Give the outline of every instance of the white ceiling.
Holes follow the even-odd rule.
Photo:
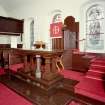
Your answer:
[[[10,10],[14,9],[22,5],[29,3],[33,1],[36,1],[34,0],[0,0],[0,4],[3,8],[7,10],[7,11]]]

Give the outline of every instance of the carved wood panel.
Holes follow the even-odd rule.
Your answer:
[[[52,41],[52,49],[60,49],[58,50],[63,49],[64,45],[63,44],[63,38],[53,38]]]

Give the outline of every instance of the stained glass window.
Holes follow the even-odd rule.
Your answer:
[[[104,8],[103,10],[102,6],[98,5],[94,5],[88,9],[86,13],[86,48],[97,50],[105,48],[104,47],[104,39],[103,41],[104,33],[104,29],[103,31],[104,23],[103,25],[104,21]]]

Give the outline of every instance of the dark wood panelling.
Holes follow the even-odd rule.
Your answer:
[[[11,48],[11,45],[9,44],[0,44],[0,48]],[[23,44],[17,44],[17,48],[22,48]]]
[[[90,65],[88,65],[90,61],[86,60],[88,59],[83,59],[83,56],[86,54],[78,53],[76,54],[72,54],[72,69],[76,70],[77,71],[86,72],[88,70],[89,66]]]
[[[10,44],[0,44],[0,48],[10,48]]]
[[[75,22],[76,34],[76,48],[79,49],[79,22]]]
[[[99,54],[97,54],[93,53],[95,54],[91,53],[87,53],[87,54],[79,52],[72,52],[72,59],[71,57],[72,61],[72,70],[74,70],[82,72],[87,72],[89,69],[91,62],[91,60],[95,58],[96,57],[100,57],[103,55]]]
[[[17,44],[17,48],[22,48],[23,46],[23,44]]]
[[[0,33],[4,35],[7,35],[5,34],[10,35],[21,35],[19,34],[23,33],[23,20],[20,20],[12,18],[4,17],[0,16]]]
[[[61,59],[65,69],[68,70],[70,70],[72,67],[72,50],[70,48],[69,50],[65,50],[62,55]]]
[[[63,38],[53,38],[52,41],[52,49],[63,49],[64,45],[63,44]]]

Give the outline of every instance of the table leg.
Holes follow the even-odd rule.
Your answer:
[[[36,78],[41,78],[41,60],[40,55],[36,55],[36,57],[37,65],[35,74]]]

